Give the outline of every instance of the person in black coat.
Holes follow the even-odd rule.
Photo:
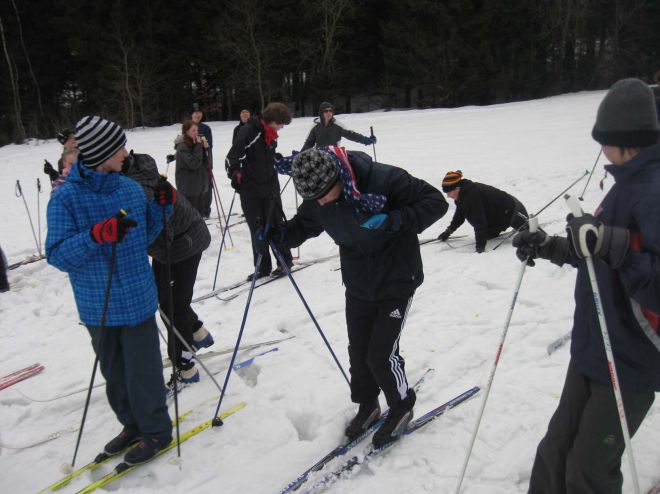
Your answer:
[[[191,302],[199,265],[203,252],[210,244],[211,237],[207,225],[197,210],[190,205],[183,195],[179,194],[175,202],[167,227],[168,238],[166,239],[164,230],[147,249],[152,259],[152,267],[158,291],[159,305],[166,317],[170,317],[169,291],[170,287],[167,282],[167,259],[165,242],[169,242],[169,256],[174,322],[174,326],[188,344],[194,349],[210,347],[215,341],[191,306]],[[176,372],[168,384],[171,389],[175,382],[186,383],[199,382],[199,374],[192,355],[184,346],[166,322],[168,333],[168,354]],[[141,184],[148,198],[153,197],[154,190],[161,179],[155,160],[151,156],[144,154],[134,154],[132,150],[122,166],[122,173]]]
[[[225,167],[232,186],[240,195],[242,209],[252,236],[261,227],[271,221],[275,224],[280,224],[286,221],[281,202],[278,176],[275,170],[278,131],[291,122],[292,117],[289,109],[282,103],[270,102],[263,111],[261,118],[251,117],[245,125],[241,127],[226,158]],[[272,267],[270,255],[266,253],[262,258],[260,269],[256,274],[258,278],[270,275]],[[290,268],[293,264],[290,249],[279,251]],[[278,266],[272,273],[273,276],[282,276],[284,273],[277,258]],[[256,268],[257,255],[253,244],[253,260]],[[248,275],[248,280],[252,280],[254,273]],[[269,218],[271,210],[273,217]]]
[[[375,162],[364,152],[352,152],[336,147],[325,149],[312,149],[283,160],[290,160],[292,177],[297,191],[304,200],[294,218],[278,229],[271,230],[270,235],[276,245],[285,248],[293,248],[325,231],[339,247],[342,279],[346,289],[346,317],[348,334],[352,401],[360,405],[358,412],[344,432],[352,440],[366,430],[380,415],[378,395],[383,391],[390,410],[387,420],[372,438],[375,446],[381,446],[396,439],[411,417],[416,395],[408,385],[404,368],[405,363],[399,352],[400,337],[415,291],[425,280],[417,235],[439,219],[449,208],[441,192],[400,168]],[[267,251],[268,239],[261,230],[256,236],[257,249]]]
[[[309,134],[302,148],[302,152],[313,147],[335,146],[339,144],[339,141],[343,138],[366,145],[376,144],[377,140],[375,136],[368,137],[353,131],[344,128],[334,117],[334,109],[331,103],[327,102],[322,102],[319,108],[319,114],[318,118],[314,119],[314,125]]]
[[[232,145],[237,137],[239,130],[245,125],[246,125],[251,116],[250,109],[245,108],[240,111],[239,118],[239,123],[233,130]]]
[[[208,170],[208,156],[206,152],[209,146],[209,141],[200,137],[198,124],[189,119],[182,123],[182,133],[175,146],[176,152],[176,167],[175,178],[177,189],[203,217],[207,208],[207,193],[211,187]]]
[[[660,187],[660,130],[651,89],[639,79],[623,79],[613,85],[599,106],[592,136],[602,146],[603,154],[612,162],[604,168],[614,177],[615,183],[593,214],[569,219],[567,225],[568,237],[550,236],[543,232],[522,231],[512,241],[520,260],[541,257],[561,266],[566,263],[577,268],[574,314],[569,364],[563,390],[556,410],[538,447],[532,470],[529,487],[529,494],[592,493],[622,493],[621,460],[625,444],[599,317],[601,310],[606,322],[630,437],[635,434],[653,403],[660,386],[660,203],[657,198]],[[596,306],[586,260],[587,255],[592,257],[601,303]]]
[[[521,202],[511,195],[492,186],[471,181],[462,177],[463,173],[459,170],[448,172],[442,182],[442,190],[455,202],[456,210],[449,226],[439,235],[438,239],[444,242],[467,220],[474,227],[476,242],[476,253],[483,253],[488,239],[494,238],[509,227],[518,229],[527,223],[528,214]]]

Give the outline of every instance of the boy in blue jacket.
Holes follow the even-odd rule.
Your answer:
[[[157,327],[154,316],[159,301],[146,250],[159,234],[163,225],[163,205],[169,214],[174,193],[164,185],[156,194],[154,200],[148,201],[140,185],[119,173],[127,155],[125,133],[119,125],[96,116],[86,116],[79,121],[76,128],[76,138],[80,152],[78,161],[73,165],[65,183],[50,200],[47,213],[48,227],[46,250],[48,262],[69,275],[80,318],[87,327],[105,379],[108,400],[124,430],[103,448],[107,455],[118,455],[130,445],[139,441],[138,445],[127,452],[124,459],[128,464],[138,464],[149,460],[172,440],[172,426],[168,415]],[[106,300],[109,269],[113,270],[111,288]],[[116,251],[115,263],[111,263],[113,247]],[[118,213],[123,210],[127,213],[125,217]]]
[[[567,225],[568,237],[551,237],[540,231],[518,233],[513,243],[521,260],[539,256],[559,265],[569,263],[578,269],[575,293],[575,307],[570,361],[560,402],[538,447],[529,485],[529,494],[550,493],[621,493],[623,481],[620,465],[625,446],[602,336],[585,257],[592,255],[630,434],[634,435],[648,412],[660,387],[660,338],[657,330],[660,317],[660,184],[660,130],[652,90],[639,79],[623,79],[614,84],[600,104],[592,134],[611,163],[604,168],[615,178],[615,183],[593,215],[570,218]]]

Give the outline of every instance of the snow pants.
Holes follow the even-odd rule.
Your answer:
[[[121,424],[125,427],[138,429],[142,435],[158,440],[160,444],[168,443],[172,436],[172,427],[166,404],[166,390],[163,377],[163,372],[158,333],[154,316],[135,326],[113,326],[102,328],[95,326],[86,326],[92,338],[92,345],[98,357],[101,372],[106,381],[106,392],[109,403]]]
[[[7,275],[7,262],[4,253],[0,247],[0,292],[9,291],[9,285]]]
[[[242,192],[240,194],[241,206],[247,222],[251,235],[252,240],[259,228],[264,227],[267,221],[271,203],[271,199],[258,197]],[[280,195],[276,194],[273,217],[273,223],[279,223],[275,220],[279,218],[285,220]],[[260,267],[260,274],[265,275],[269,275],[272,269],[272,264],[270,255],[265,255],[262,259]],[[280,252],[280,253],[289,267],[293,265],[292,255],[289,249],[287,249]],[[253,247],[253,260],[255,267],[258,255]],[[274,252],[278,265],[280,264]]]
[[[350,365],[351,383],[351,400],[356,403],[365,403],[377,397],[382,389],[389,407],[393,407],[407,396],[408,384],[405,372],[405,363],[399,352],[399,340],[412,300],[413,296],[373,302],[364,301],[351,296],[346,293],[346,316],[349,345],[348,349]]]
[[[571,359],[559,404],[550,421],[547,432],[538,447],[529,484],[529,494],[618,494],[622,492],[623,477],[621,471],[621,459],[625,446],[613,389],[592,380],[580,373]],[[654,391],[636,393],[621,391],[631,438],[637,430],[654,401]]]
[[[188,344],[192,346],[194,342],[193,331],[202,325],[198,321],[198,316],[191,306],[191,302],[199,264],[202,256],[202,252],[191,257],[175,263],[171,263],[171,271],[174,326]],[[169,287],[167,281],[167,265],[154,259],[152,259],[152,268],[158,290],[159,304],[168,320],[170,316],[169,293]],[[192,354],[185,347],[166,323],[168,330],[168,356],[178,369],[186,369],[191,367]]]

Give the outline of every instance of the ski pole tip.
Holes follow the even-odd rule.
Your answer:
[[[74,470],[72,465],[68,463],[64,463],[60,465],[60,472],[65,475],[69,475],[69,474],[73,473]]]

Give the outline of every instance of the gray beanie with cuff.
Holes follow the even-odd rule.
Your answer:
[[[335,161],[328,153],[318,149],[309,149],[296,155],[293,160],[292,165],[292,176],[295,187],[299,194],[306,200],[312,200],[320,198],[326,195],[339,178],[340,171],[338,165]]]
[[[660,135],[660,130],[653,92],[643,81],[635,78],[621,79],[613,84],[599,106],[595,124],[592,131],[592,138],[602,145],[626,147],[646,147],[657,143]]]

